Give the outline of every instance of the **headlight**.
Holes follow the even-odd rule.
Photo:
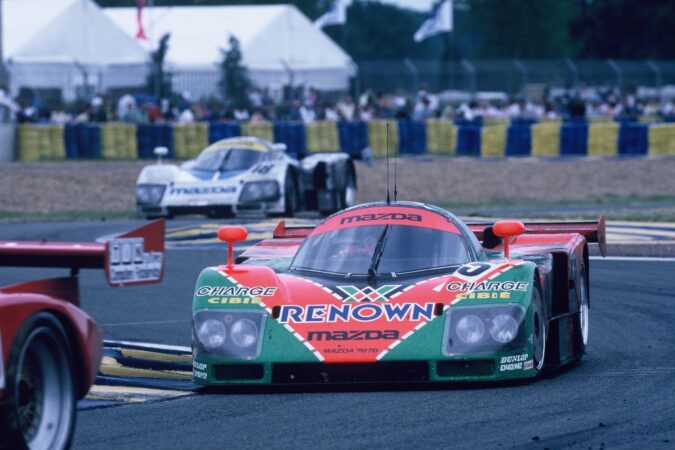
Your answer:
[[[240,347],[250,347],[251,345],[255,344],[258,339],[258,329],[256,325],[253,321],[246,319],[240,319],[235,321],[231,328],[230,335],[234,344]]]
[[[456,330],[458,336],[465,344],[477,344],[484,337],[485,328],[481,319],[474,315],[468,315],[461,318],[457,323]]]
[[[209,354],[231,358],[252,359],[260,355],[265,322],[267,315],[264,311],[203,309],[194,312],[194,326],[197,349]]]
[[[493,318],[489,330],[491,337],[496,341],[503,344],[509,343],[516,337],[518,330],[518,324],[512,316],[507,314],[499,314]]]
[[[227,335],[227,331],[224,323],[214,319],[208,319],[201,323],[197,329],[196,334],[198,340],[206,349],[214,349],[222,346],[225,342]]]
[[[268,201],[276,201],[280,196],[279,184],[275,181],[260,181],[258,182],[250,182],[245,184],[242,190],[239,201],[240,203],[244,203]]]
[[[464,307],[460,306],[449,308],[446,318],[443,346],[443,353],[447,355],[465,354],[487,352],[507,351],[524,348],[526,344],[526,311],[523,306],[515,304],[503,304],[501,305],[469,306]]]
[[[157,204],[161,202],[166,186],[164,185],[143,184],[141,185],[137,185],[136,191],[137,203],[140,204]]]

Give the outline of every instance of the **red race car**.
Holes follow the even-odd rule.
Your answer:
[[[49,242],[22,242],[0,241],[0,266],[27,267],[70,268],[70,276],[21,283],[0,288],[0,447],[42,449],[60,449],[69,447],[73,435],[77,400],[85,397],[96,377],[101,358],[102,330],[79,306],[78,273],[80,269],[104,269],[110,286],[146,284],[161,281],[164,267],[164,221],[159,220],[117,237],[105,243]]]

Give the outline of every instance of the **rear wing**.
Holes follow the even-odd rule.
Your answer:
[[[533,235],[554,234],[580,234],[590,243],[598,243],[601,255],[605,256],[607,251],[606,236],[606,226],[605,217],[601,216],[598,220],[594,221],[560,222],[524,222],[525,228],[525,234]],[[470,229],[480,241],[484,240],[485,231],[493,226],[495,222],[473,222],[467,224]]]
[[[164,267],[164,220],[160,219],[123,234],[116,236],[107,242],[72,242],[26,241],[0,241],[0,266],[17,267],[69,268],[75,274],[81,269],[104,269],[108,283],[112,286],[137,285],[161,282],[163,277]]]

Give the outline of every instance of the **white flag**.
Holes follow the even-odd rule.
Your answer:
[[[445,32],[452,31],[453,27],[453,9],[452,0],[445,0],[438,9],[434,17],[427,19],[416,32],[413,37],[416,42],[420,42],[432,36]]]
[[[346,23],[346,11],[349,4],[350,0],[334,0],[329,10],[317,19],[314,24],[317,28],[321,28],[332,25],[342,25]]]

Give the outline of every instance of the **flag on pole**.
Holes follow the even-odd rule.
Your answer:
[[[350,0],[334,0],[329,10],[317,19],[314,23],[316,28],[321,28],[332,25],[342,25],[346,23],[346,11],[349,4]]]
[[[434,16],[426,20],[413,36],[415,42],[420,42],[432,36],[445,32],[453,31],[453,4],[452,0],[444,0]]]
[[[145,0],[136,0],[137,6],[137,22],[138,30],[136,34],[136,39],[147,40],[147,35],[146,37],[145,31],[143,27],[142,16],[143,9],[145,6]]]

